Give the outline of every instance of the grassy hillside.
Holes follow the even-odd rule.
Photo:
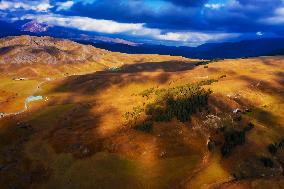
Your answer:
[[[84,64],[58,65],[53,68],[44,64],[37,64],[30,66],[39,73],[25,81],[14,81],[10,77],[20,77],[17,70],[10,76],[2,72],[0,90],[1,112],[18,110],[26,96],[33,95],[38,83],[44,81],[35,94],[43,96],[45,100],[33,102],[29,105],[28,111],[18,115],[0,119],[0,183],[2,188],[61,188],[130,188],[269,188],[283,188],[284,135],[284,70],[283,57],[264,57],[248,59],[231,59],[201,64],[196,60],[175,57],[152,55],[131,55],[107,52],[99,62],[91,62]],[[46,80],[48,69],[57,70],[59,74],[52,75],[53,80]],[[97,68],[100,64],[112,66]]]

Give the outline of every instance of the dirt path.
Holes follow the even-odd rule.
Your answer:
[[[24,106],[22,110],[16,112],[10,113],[0,112],[0,119],[5,117],[18,115],[23,113],[27,111],[28,109],[28,105],[30,102],[28,101],[29,97],[32,97],[33,96],[41,90],[41,86],[46,83],[52,81],[54,81],[58,79],[63,79],[71,76],[64,76],[64,77],[59,78],[51,80],[47,80],[47,79],[44,81],[39,82],[35,89],[33,93],[25,99]],[[83,75],[85,74],[73,74],[72,76],[78,76]]]
[[[205,154],[203,158],[201,163],[197,166],[193,172],[191,172],[189,177],[181,184],[182,188],[190,189],[194,187],[196,188],[198,186],[195,186],[196,179],[198,180],[199,175],[211,166],[212,163],[214,163],[214,154],[213,154],[209,152],[206,154]],[[209,189],[224,183],[229,182],[233,179],[228,177],[226,179],[225,176],[224,179],[219,180],[221,181],[215,181],[206,183],[203,185],[198,187],[198,188],[200,187],[204,189]],[[197,182],[198,184],[198,181]]]
[[[191,172],[189,177],[181,183],[182,188],[189,188],[189,186],[191,182],[196,176],[197,175],[200,173],[209,166],[212,154],[209,152],[207,152],[202,159],[202,160],[201,164],[197,166],[193,172]]]

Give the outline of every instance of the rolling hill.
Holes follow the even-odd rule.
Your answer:
[[[143,54],[127,54],[108,51],[66,40],[43,37],[20,36],[0,39],[0,112],[12,114],[0,118],[0,184],[3,189],[16,188],[26,189],[73,188],[87,189],[91,188],[156,189],[176,188],[181,189],[227,189],[242,188],[246,189],[283,188],[284,138],[284,60],[282,56],[260,57],[241,59],[228,59],[216,61],[205,61],[180,57]],[[26,99],[39,98],[28,104],[27,110],[18,114],[12,113],[22,110]],[[23,76],[25,80],[14,80]]]

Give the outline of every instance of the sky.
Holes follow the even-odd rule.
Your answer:
[[[110,36],[121,36],[126,39],[130,39],[136,41],[162,44],[177,45],[196,46],[201,44],[214,42],[235,41],[247,39],[278,37],[284,37],[284,0],[0,0],[0,19],[11,23],[21,21],[35,20],[40,23],[44,23],[53,26],[58,26],[70,29],[75,29],[84,32],[92,32],[98,34]]]

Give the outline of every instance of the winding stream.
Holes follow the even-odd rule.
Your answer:
[[[43,97],[41,96],[31,96],[27,97],[24,104],[24,108],[21,110],[17,112],[11,113],[0,113],[0,118],[6,117],[7,116],[11,116],[20,114],[26,111],[27,111],[29,103],[34,102],[32,101],[36,101],[43,100]]]

